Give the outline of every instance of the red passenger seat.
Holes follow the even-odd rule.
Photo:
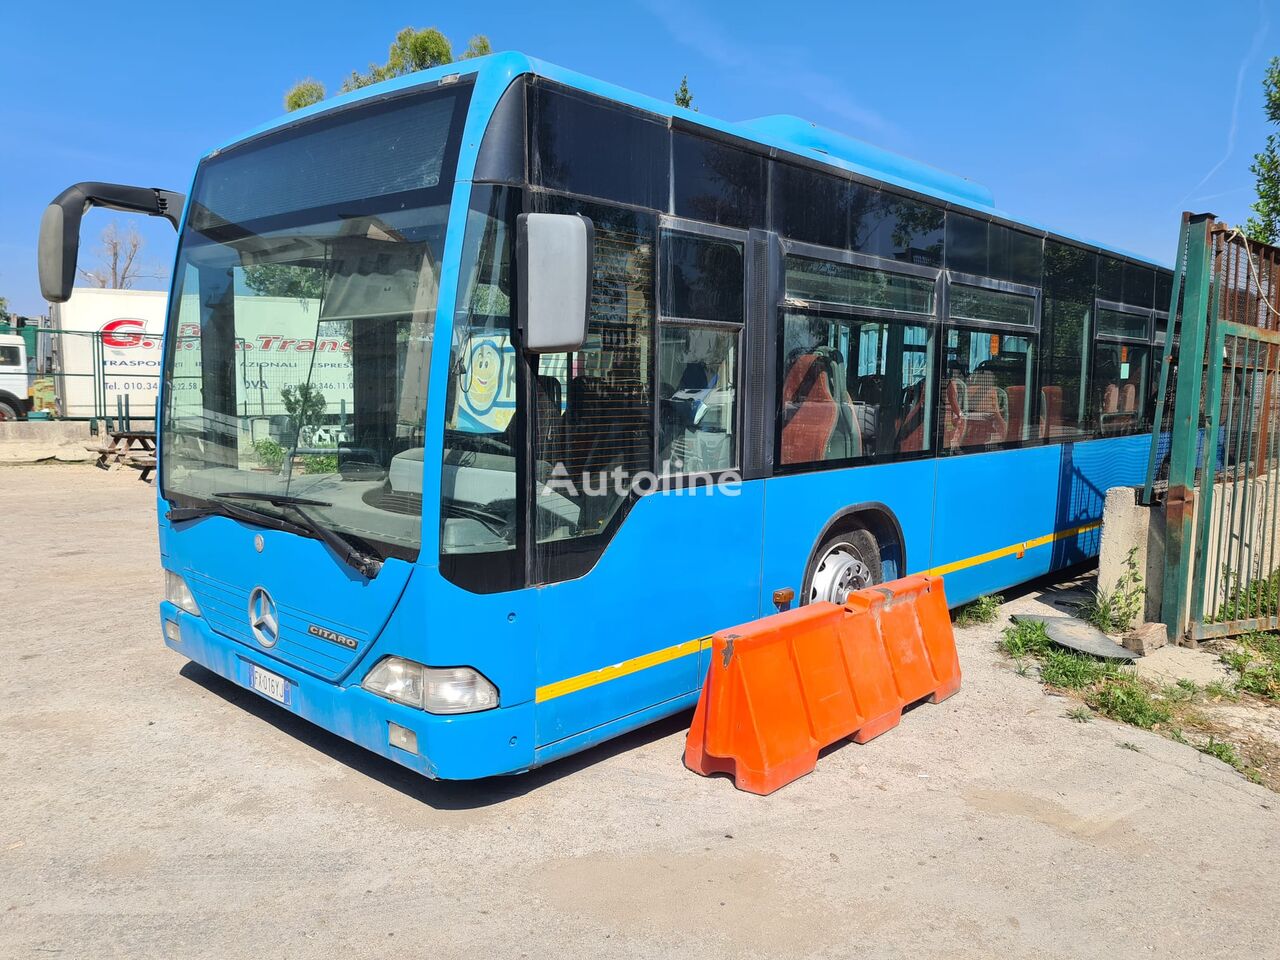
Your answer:
[[[783,463],[808,463],[822,461],[837,423],[838,411],[824,375],[824,364],[816,354],[804,354],[795,358],[787,373],[782,390],[784,423],[782,430],[781,454]]]
[[[1046,386],[1041,388],[1040,436],[1043,440],[1058,437],[1062,432],[1062,388],[1058,386]]]
[[[1023,439],[1023,431],[1025,420],[1024,413],[1026,390],[1025,386],[1011,386],[1006,388],[1007,400],[1007,423],[1005,439],[1009,441],[1019,441]]]

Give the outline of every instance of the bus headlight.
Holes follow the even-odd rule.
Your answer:
[[[498,707],[498,691],[490,681],[471,667],[432,668],[401,657],[390,656],[382,659],[371,669],[362,682],[362,688],[386,698],[436,714],[461,714],[482,711]]]
[[[186,612],[198,616],[200,615],[200,610],[192,593],[182,577],[171,571],[165,569],[165,599]]]

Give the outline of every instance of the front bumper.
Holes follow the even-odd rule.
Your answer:
[[[478,713],[453,716],[437,716],[399,704],[366,691],[357,684],[364,671],[362,664],[347,679],[349,686],[324,681],[214,632],[203,618],[185,613],[167,601],[160,603],[162,637],[164,620],[178,623],[180,639],[176,643],[165,636],[166,645],[196,663],[269,702],[354,743],[431,778],[464,780],[520,772],[534,765],[534,705],[532,701]],[[291,686],[288,706],[278,703],[247,685],[248,664],[254,664],[284,678]],[[413,730],[417,737],[418,753],[414,754],[390,745],[388,722]]]

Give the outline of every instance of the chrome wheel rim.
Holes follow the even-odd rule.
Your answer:
[[[820,560],[815,570],[810,588],[808,602],[825,601],[842,604],[846,601],[849,593],[872,585],[870,570],[849,545],[839,544],[831,548]]]

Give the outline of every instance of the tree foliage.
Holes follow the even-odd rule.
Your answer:
[[[398,32],[390,47],[386,62],[382,64],[371,63],[366,71],[352,70],[339,87],[339,93],[350,92],[381,81],[461,60],[487,55],[492,52],[488,38],[483,35],[473,36],[460,56],[455,58],[451,42],[441,31],[433,27],[422,29],[407,27]],[[319,102],[327,95],[325,85],[311,78],[307,78],[286,91],[284,99],[286,110],[291,111]]]
[[[698,109],[692,106],[694,97],[689,89],[687,81],[687,75],[683,76],[679,87],[675,93],[674,98],[674,103],[678,106],[695,110]]]
[[[261,296],[288,297],[300,299],[320,299],[324,289],[324,277],[321,270],[287,263],[263,263],[244,267],[244,282],[249,289]]]
[[[306,107],[319,102],[325,98],[326,93],[324,85],[312,78],[306,78],[287,91],[284,98],[285,109],[290,112]]]
[[[326,399],[321,391],[308,382],[303,382],[296,385],[286,384],[280,389],[282,400],[293,427],[293,434],[296,439],[304,426],[317,424],[327,409]]]
[[[7,298],[0,296],[0,323],[7,322],[10,318],[11,314],[8,303]]]
[[[1280,236],[1280,134],[1273,133],[1268,136],[1263,150],[1255,155],[1251,170],[1256,178],[1257,198],[1252,208],[1255,215],[1248,219],[1245,230],[1251,240],[1275,245]],[[1263,81],[1265,114],[1272,125],[1280,125],[1280,57],[1273,57],[1268,65]]]

